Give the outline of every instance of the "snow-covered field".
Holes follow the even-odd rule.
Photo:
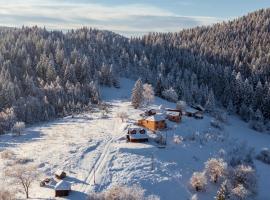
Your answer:
[[[68,173],[66,180],[72,182],[72,194],[66,199],[85,199],[88,193],[92,191],[100,192],[114,185],[128,185],[139,184],[145,189],[147,195],[153,194],[159,196],[163,200],[188,200],[195,192],[189,188],[189,180],[193,172],[202,170],[208,158],[223,155],[230,151],[234,146],[244,142],[249,147],[255,148],[255,152],[259,152],[261,148],[266,147],[270,148],[270,135],[259,133],[248,128],[247,124],[232,115],[224,126],[224,130],[216,129],[210,126],[211,117],[206,115],[203,120],[197,120],[192,118],[184,117],[179,124],[168,122],[167,139],[167,147],[160,149],[153,140],[145,144],[127,143],[125,139],[125,131],[128,125],[136,121],[142,111],[133,109],[130,104],[129,99],[134,82],[126,79],[121,79],[121,89],[102,88],[102,99],[112,105],[106,118],[99,112],[86,113],[73,117],[68,117],[44,124],[40,124],[26,129],[22,136],[14,137],[9,134],[0,136],[0,151],[7,149],[15,152],[16,158],[28,158],[33,159],[33,164],[37,165],[41,175],[38,180],[51,175],[58,169],[62,169]],[[270,187],[270,165],[263,164],[259,161],[255,161],[258,174],[258,200],[265,200],[270,199],[270,195],[268,191]],[[35,199],[45,199],[54,198],[54,190],[50,188],[39,187],[39,181],[36,181],[30,191],[30,198]],[[212,200],[216,193],[217,188],[209,183],[206,191],[198,195],[199,199],[206,200]],[[0,158],[0,181],[4,186],[6,181],[2,173],[12,160]],[[160,105],[173,108],[175,104],[157,98],[151,107],[156,108]],[[128,112],[128,119],[123,123],[116,115],[121,111]],[[180,144],[173,143],[173,139],[176,134],[186,139]],[[23,194],[18,192],[17,197],[24,198]]]

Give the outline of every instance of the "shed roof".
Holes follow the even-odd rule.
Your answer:
[[[190,107],[186,109],[186,112],[193,113],[199,112],[198,111],[198,110]]]
[[[161,121],[165,120],[164,115],[160,113],[158,113],[158,114],[147,117],[146,120],[153,121]]]
[[[63,173],[65,173],[63,170],[59,169],[55,172],[56,173],[54,174],[59,176]]]
[[[62,180],[55,185],[55,189],[56,191],[63,190],[71,190],[71,183],[63,180]]]

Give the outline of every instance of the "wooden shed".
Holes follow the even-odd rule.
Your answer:
[[[71,191],[71,183],[63,180],[62,180],[56,184],[55,189],[55,197],[61,197],[68,196]]]
[[[148,141],[148,137],[147,132],[146,130],[140,127],[130,127],[129,129],[128,127],[127,136],[127,140],[130,142],[146,142]]]
[[[166,113],[166,118],[171,121],[174,122],[179,123],[181,120],[181,115],[182,117],[181,112],[181,111],[172,110],[168,110]]]
[[[140,120],[138,120],[138,125],[142,126],[151,130],[154,131],[161,129],[163,129],[167,127],[166,121],[163,114],[155,114],[157,115],[153,115]]]
[[[59,179],[62,179],[66,177],[66,173],[62,170],[57,170],[55,173],[55,177]]]

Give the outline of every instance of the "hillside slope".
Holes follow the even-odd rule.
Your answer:
[[[110,32],[84,28],[63,33],[59,31],[48,31],[36,27],[28,28],[1,29],[0,37],[0,133],[10,129],[16,121],[23,121],[29,123],[44,121],[73,112],[78,112],[89,107],[91,103],[97,103],[100,99],[98,85],[118,86],[119,76],[128,77],[134,79],[141,77],[144,82],[152,83],[155,87],[157,96],[165,97],[164,92],[169,89],[177,91],[178,99],[186,100],[189,104],[196,103],[205,105],[209,98],[217,100],[217,104],[239,114],[245,121],[258,120],[265,124],[270,117],[270,83],[269,79],[270,49],[269,29],[270,25],[270,9],[265,9],[250,14],[230,22],[226,22],[207,27],[200,27],[182,31],[178,33],[153,33],[140,38],[129,39]]]

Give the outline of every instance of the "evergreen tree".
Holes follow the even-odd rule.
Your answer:
[[[143,100],[143,85],[141,79],[138,79],[136,82],[132,91],[131,102],[135,109],[136,109],[142,104]]]
[[[230,198],[230,192],[228,186],[228,182],[227,180],[223,182],[220,187],[215,198],[217,200],[229,200]]]

